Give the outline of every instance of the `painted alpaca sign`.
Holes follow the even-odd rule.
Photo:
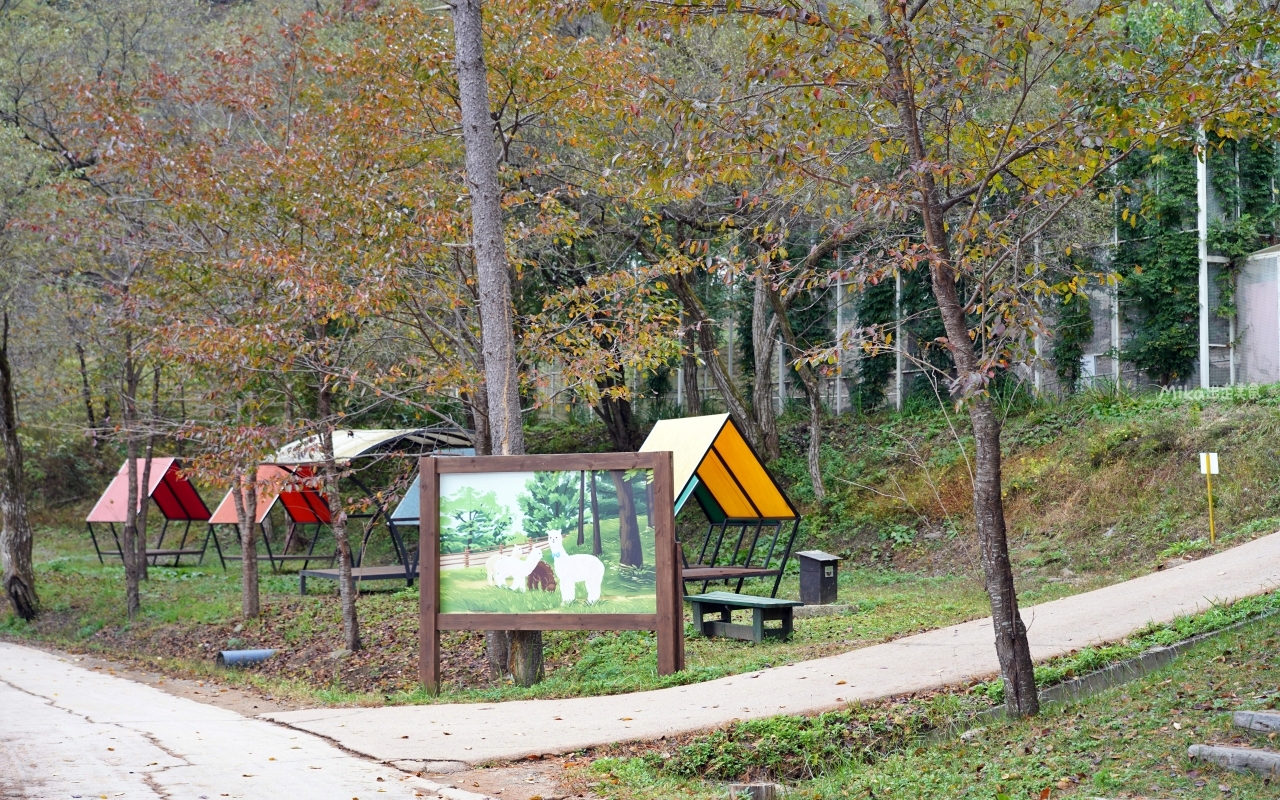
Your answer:
[[[656,613],[656,542],[652,498],[653,470],[552,470],[442,474],[440,478],[440,555],[465,554],[464,559],[440,559],[440,613],[557,613],[568,610],[578,613]]]
[[[671,456],[670,452],[539,456],[424,458],[421,462],[421,553],[437,555],[422,560],[422,682],[433,687],[438,679],[438,630],[518,630],[598,629],[659,631],[659,671],[670,672],[681,668],[683,660],[679,563],[675,541]]]

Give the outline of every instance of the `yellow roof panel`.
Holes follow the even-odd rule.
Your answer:
[[[697,472],[699,477],[728,517],[733,518],[755,518],[760,516],[750,499],[737,484],[732,473],[723,460],[713,450],[706,455]]]
[[[797,514],[740,433],[734,425],[725,425],[716,440],[712,449],[722,458],[756,507],[759,515],[765,518],[792,518]]]
[[[798,515],[727,414],[659,421],[640,449],[641,452],[668,451],[673,453],[674,488],[677,499],[681,497],[696,476],[728,517],[742,519],[794,519]]]

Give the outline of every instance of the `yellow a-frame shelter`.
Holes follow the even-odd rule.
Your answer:
[[[702,581],[704,592],[711,581],[737,579],[737,592],[747,578],[774,578],[771,596],[775,597],[802,518],[728,414],[721,414],[659,421],[641,447],[640,452],[669,451],[673,452],[673,475],[676,492],[675,513],[679,513],[691,497],[697,502],[708,522],[707,532],[700,544],[697,558],[692,563],[684,551],[683,581]],[[783,543],[783,531],[789,528]]]

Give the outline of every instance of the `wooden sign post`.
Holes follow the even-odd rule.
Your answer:
[[[443,630],[654,630],[657,635],[658,673],[667,676],[684,668],[681,562],[675,537],[672,453],[660,452],[517,456],[420,458],[420,680],[429,692],[438,692],[440,681],[439,633]],[[563,481],[580,505],[585,501],[585,475],[605,471],[614,476],[618,503],[618,532],[621,540],[624,514],[630,517],[634,543],[630,563],[644,560],[629,477],[647,471],[645,493],[646,536],[652,529],[653,595],[644,584],[644,567],[626,567],[631,584],[636,584],[637,598],[602,596],[602,577],[616,577],[624,570],[599,557],[604,553],[568,553],[564,545],[578,541],[564,530],[533,531],[537,518],[553,511],[546,502],[524,494],[524,534],[510,555],[503,550],[502,539],[514,529],[509,501],[517,478],[532,487],[545,477],[546,486],[559,487],[555,473],[582,473]],[[442,599],[441,559],[442,523],[441,479],[460,488],[442,502],[469,509],[447,519],[453,527],[469,526],[467,569],[486,570],[483,584],[479,574],[467,573],[468,580],[449,581]],[[524,583],[549,551],[559,588],[553,592],[530,591]],[[495,550],[479,553],[470,543],[480,530],[499,542]],[[572,511],[572,528],[582,530],[582,508]],[[512,613],[499,610],[504,604],[538,608]],[[599,519],[593,514],[595,548],[599,548]],[[610,605],[632,610],[614,612]],[[579,584],[587,595],[580,600]],[[634,608],[653,608],[636,614]]]

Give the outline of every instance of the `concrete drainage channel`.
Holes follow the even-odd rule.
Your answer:
[[[1137,680],[1172,663],[1184,652],[1207,640],[1274,616],[1280,611],[1270,611],[1217,630],[1204,633],[1166,647],[1153,648],[1133,658],[1121,661],[1075,679],[1040,690],[1041,706],[1080,701],[1112,688]],[[1271,775],[1280,775],[1280,754],[1243,748],[1220,747],[1193,745],[1189,751],[1190,756],[1218,764],[1233,771],[1253,771]],[[986,725],[1006,718],[1005,708],[996,707],[932,732],[921,738],[927,744],[936,744],[956,738],[967,738],[980,732]],[[727,786],[730,800],[776,800],[788,792],[785,785],[773,783],[747,783]],[[1256,731],[1280,731],[1280,714],[1264,714],[1253,712],[1237,712],[1234,722],[1236,726]]]
[[[1270,611],[1220,629],[1197,635],[1169,646],[1152,648],[1133,658],[1118,662],[1075,679],[1042,689],[1039,695],[1042,706],[1080,701],[1117,686],[1123,685],[1143,677],[1172,663],[1184,652],[1205,641],[1272,617],[1280,611]],[[925,741],[931,744],[973,734],[987,724],[1005,719],[1006,713],[1004,707],[996,707],[933,732],[925,737]]]

